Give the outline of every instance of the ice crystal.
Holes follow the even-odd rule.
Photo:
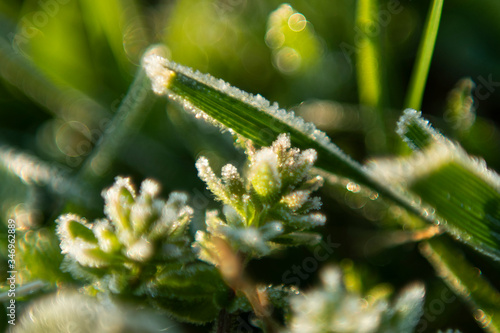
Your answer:
[[[292,148],[289,136],[282,133],[271,146],[255,151],[249,148],[249,167],[246,175],[242,178],[234,166],[228,164],[222,168],[222,180],[215,175],[206,158],[201,157],[196,164],[200,178],[206,182],[208,189],[224,204],[222,216],[216,211],[209,211],[206,215],[207,231],[198,231],[196,245],[201,259],[215,263],[210,257],[213,247],[210,241],[212,236],[226,238],[234,248],[253,257],[258,257],[268,254],[274,249],[285,244],[290,245],[318,241],[320,237],[303,231],[325,224],[325,216],[319,213],[309,213],[321,207],[321,200],[317,197],[311,197],[311,193],[320,187],[324,179],[318,176],[313,177],[308,174],[316,159],[316,151],[309,149],[302,152],[298,149]]]

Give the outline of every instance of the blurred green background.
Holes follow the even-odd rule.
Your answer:
[[[68,178],[77,173],[105,132],[132,82],[144,50],[153,43],[165,43],[172,60],[219,77],[244,90],[278,102],[282,108],[292,109],[327,132],[340,147],[361,162],[374,155],[393,155],[401,149],[393,130],[401,110],[430,1],[380,1],[378,24],[373,32],[380,41],[379,69],[382,74],[383,105],[387,142],[377,147],[370,135],[373,118],[359,103],[356,58],[360,31],[355,28],[356,1],[347,0],[290,1],[291,9],[274,0],[190,0],[168,1],[96,0],[0,0],[0,157],[3,167],[0,174],[0,214],[3,222],[12,217],[26,229],[52,224],[69,198],[60,198],[56,189],[35,184],[26,185],[8,169],[22,177],[23,170],[16,169],[12,157],[22,153],[36,167],[35,158]],[[500,2],[493,0],[469,1],[445,1],[440,28],[421,110],[439,129],[460,142],[470,153],[483,156],[492,168],[500,170],[500,135],[495,125],[500,103]],[[102,216],[101,188],[110,185],[116,175],[131,175],[137,184],[146,177],[156,178],[163,186],[163,194],[179,189],[189,192],[198,211],[194,226],[202,227],[204,208],[217,207],[197,176],[193,163],[201,153],[213,161],[216,170],[229,161],[242,166],[245,156],[233,146],[231,137],[185,113],[177,106],[158,98],[127,130],[106,171],[82,186],[89,202],[74,200],[71,208],[90,219]],[[387,250],[374,256],[363,251],[367,241],[380,230],[399,228],[376,214],[357,214],[364,206],[336,189],[326,187],[323,192],[324,210],[330,222],[323,232],[342,245],[329,260],[350,268],[363,279],[365,290],[376,282],[390,282],[396,289],[415,279],[425,280],[428,288],[426,312],[429,316],[426,331],[433,332],[438,328],[459,327],[468,332],[480,331],[465,307],[458,299],[440,309],[432,309],[446,288],[412,244]],[[462,131],[449,115],[448,96],[459,80],[469,76],[477,87],[472,92],[475,103],[474,123]],[[257,280],[279,283],[285,270],[311,253],[303,249],[295,249],[277,257],[253,263],[251,267]],[[499,265],[487,263],[482,257],[464,248],[465,254],[500,282]],[[313,273],[304,283],[304,287],[317,280]]]

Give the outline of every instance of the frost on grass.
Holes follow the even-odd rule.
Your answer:
[[[396,132],[409,146],[411,148],[415,150],[425,147],[436,141],[441,141],[445,140],[442,134],[435,130],[428,121],[422,117],[421,112],[413,109],[406,109],[398,122]]]
[[[398,188],[408,196],[413,197],[414,204],[425,208],[421,211],[443,227],[456,238],[472,246],[477,250],[493,257],[498,260],[500,256],[500,212],[497,208],[500,204],[500,176],[494,171],[488,168],[484,160],[469,156],[463,148],[445,137],[433,128],[428,121],[422,118],[420,112],[409,109],[404,112],[398,125],[398,132],[413,148],[418,149],[411,155],[398,158],[377,160],[367,165],[375,178]]]
[[[319,241],[319,235],[306,230],[325,224],[325,216],[317,212],[311,212],[320,208],[321,202],[319,198],[311,195],[323,184],[323,179],[318,176],[313,177],[309,173],[316,159],[316,152],[311,149],[303,151],[291,147],[289,135],[281,134],[272,145],[249,153],[249,166],[247,174],[242,177],[236,168],[229,164],[222,168],[222,178],[217,177],[211,168],[207,159],[202,156],[196,164],[200,178],[206,182],[208,188],[224,205],[221,215],[218,211],[209,211],[206,215],[207,231],[198,231],[196,237],[197,241],[195,245],[200,251],[200,257],[204,260],[211,262],[210,253],[212,236],[224,238],[236,249],[253,257],[260,257],[266,255],[276,248],[285,245],[297,245],[301,243],[313,243]]]
[[[232,133],[236,133],[244,136],[249,134],[239,133],[237,129],[232,127],[237,125],[232,122],[233,117],[226,113],[223,101],[229,97],[247,106],[244,110],[240,110],[237,103],[233,103],[231,112],[239,114],[248,121],[260,128],[264,125],[254,119],[267,119],[264,126],[269,126],[269,130],[278,134],[272,124],[278,124],[280,128],[288,128],[321,146],[334,155],[344,163],[354,168],[359,168],[351,158],[342,152],[330,139],[325,133],[319,130],[311,122],[305,122],[302,118],[295,115],[293,111],[288,111],[279,108],[277,103],[272,104],[259,94],[253,95],[234,87],[222,80],[178,64],[159,55],[160,46],[156,46],[143,57],[143,65],[156,93],[160,95],[165,95],[170,99],[177,102],[187,110],[195,114],[196,118],[203,118],[208,122]],[[177,80],[182,80],[195,92],[185,90],[182,85],[177,85]],[[206,104],[201,106],[201,100],[210,101],[211,109]],[[248,112],[248,106],[255,118],[249,117],[244,113]],[[213,89],[214,93],[206,94],[207,89]],[[250,134],[260,136],[259,132]],[[160,85],[163,89],[155,89]],[[269,120],[269,115],[274,120]],[[171,72],[176,73],[172,77]],[[172,89],[174,85],[178,89]]]
[[[0,145],[0,167],[5,169],[19,178],[24,183],[28,185],[34,184],[48,187],[54,193],[61,195],[70,195],[82,199],[87,197],[85,192],[81,185],[71,179],[67,171],[54,165],[49,164],[32,155],[20,151],[6,145]]]
[[[57,221],[57,233],[60,239],[62,252],[65,256],[65,268],[78,277],[90,277],[94,273],[93,268],[102,269],[103,278],[99,279],[101,286],[104,280],[112,291],[118,292],[127,287],[127,275],[132,275],[134,271],[150,262],[161,260],[186,259],[190,257],[190,252],[186,232],[189,221],[193,213],[192,209],[187,205],[187,195],[180,193],[172,193],[167,201],[157,198],[159,191],[159,184],[152,180],[145,180],[142,184],[140,193],[136,195],[136,191],[129,178],[117,177],[114,185],[102,192],[105,202],[105,213],[107,218],[90,223],[75,214],[67,214],[59,217]]]
[[[290,303],[292,313],[285,332],[293,333],[298,332],[320,333],[331,332],[356,332],[360,333],[391,332],[408,333],[413,332],[423,312],[423,306],[425,291],[421,284],[414,284],[404,289],[392,303],[385,296],[368,295],[364,297],[356,293],[347,291],[343,285],[341,271],[337,268],[329,267],[321,273],[322,287],[314,289],[296,296],[292,296]]]

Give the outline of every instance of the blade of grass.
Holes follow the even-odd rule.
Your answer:
[[[418,195],[424,205],[428,205],[444,220],[442,225],[450,234],[468,244],[478,251],[486,254],[497,260],[500,260],[500,176],[493,171],[489,170],[484,162],[470,157],[459,145],[453,143],[432,127],[429,122],[422,118],[420,112],[410,109],[406,109],[398,124],[398,132],[412,149],[419,150],[412,155],[396,159],[390,159],[386,162],[380,161],[373,163],[374,169],[386,181],[400,187],[414,195]]]
[[[426,19],[425,27],[419,47],[416,60],[411,77],[406,99],[405,106],[408,108],[420,110],[424,91],[429,71],[431,61],[437,36],[442,10],[444,0],[433,0],[433,1]]]
[[[371,31],[377,26],[380,31],[380,27],[376,19],[379,11],[378,0],[359,0],[357,5],[356,22],[356,27],[362,32],[358,42],[356,56],[357,78],[359,94],[360,104],[366,107],[368,113],[374,113],[364,118],[368,120],[369,126],[366,130],[369,138],[366,141],[370,149],[375,152],[385,152],[387,147],[385,126],[384,125],[384,111],[382,107],[382,88],[383,86],[381,76],[382,58],[380,55],[380,42],[379,33]],[[375,124],[370,120],[375,119]]]
[[[101,140],[84,163],[78,173],[78,178],[83,181],[90,182],[94,182],[105,174],[110,170],[112,162],[117,154],[126,136],[139,127],[141,122],[146,116],[152,105],[155,96],[151,90],[150,83],[143,68],[140,67],[130,88],[127,94],[120,105],[113,119],[107,128]]]
[[[463,254],[456,250],[449,241],[441,237],[422,242],[420,249],[421,252],[433,266],[437,273],[454,292],[463,299],[471,308],[473,315],[479,326],[489,332],[500,332],[500,310],[498,306],[500,303],[500,293],[492,287],[490,283],[464,258]]]

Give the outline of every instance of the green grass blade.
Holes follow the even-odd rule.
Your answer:
[[[356,21],[356,25],[359,30],[363,32],[358,41],[356,57],[357,76],[360,104],[366,106],[370,112],[374,112],[375,125],[370,121],[370,135],[373,140],[367,140],[371,149],[377,152],[382,152],[386,150],[386,132],[384,128],[384,118],[383,109],[381,104],[382,98],[382,87],[383,87],[381,75],[382,69],[382,58],[380,54],[380,42],[379,33],[371,31],[375,27],[381,29],[380,25],[377,20],[377,15],[379,12],[378,0],[359,0],[357,6]]]
[[[385,164],[380,164],[376,167],[386,180],[395,184],[402,184],[406,190],[418,195],[424,204],[431,206],[433,211],[446,221],[443,225],[452,235],[478,250],[500,261],[500,176],[494,172],[488,169],[484,161],[471,158],[461,147],[453,143],[437,131],[415,110],[407,109],[399,122],[397,131],[412,148],[419,150],[412,156],[389,161]]]
[[[440,238],[432,239],[421,244],[421,251],[447,285],[471,307],[473,315],[480,327],[489,332],[500,332],[500,310],[498,306],[500,303],[500,293],[492,287],[490,283],[486,281],[483,275],[479,274],[477,269],[467,262],[467,261],[461,253],[453,248],[451,243],[441,237]]]
[[[407,108],[421,109],[422,100],[425,86],[430,66],[439,27],[443,4],[444,0],[433,0],[432,6],[431,6],[426,20],[425,27],[419,47],[416,60],[411,77],[405,104]]]
[[[297,147],[305,149],[313,147],[318,151],[319,158],[316,164],[326,169],[332,170],[348,178],[373,185],[373,182],[360,164],[353,160],[332,143],[328,137],[311,123],[307,123],[301,118],[278,107],[276,103],[271,105],[266,99],[259,95],[254,96],[238,89],[221,80],[216,79],[208,75],[193,71],[189,68],[177,64],[155,54],[154,48],[144,60],[146,70],[153,83],[153,89],[159,94],[167,94],[169,98],[182,104],[185,109],[233,134],[237,134],[254,141],[257,145],[265,146],[270,145],[280,133],[290,133],[292,144]]]
[[[125,137],[138,128],[141,121],[146,117],[147,113],[150,109],[155,96],[152,92],[150,87],[150,83],[143,69],[140,68],[127,94],[120,105],[111,123],[107,128],[102,139],[85,161],[78,174],[79,179],[88,182],[92,182],[98,179],[109,171],[112,165],[113,160],[121,146]]]
[[[439,140],[445,140],[443,136],[431,126],[428,121],[421,117],[421,112],[411,109],[406,109],[398,122],[396,132],[408,145],[408,146],[414,150],[422,149],[428,147],[433,143]]]

